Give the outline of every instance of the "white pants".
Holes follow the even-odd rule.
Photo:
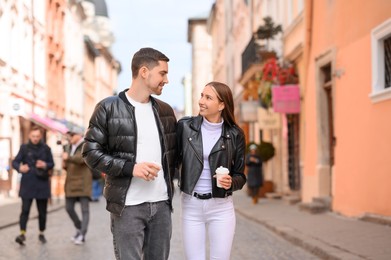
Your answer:
[[[213,198],[205,200],[201,200],[182,192],[181,195],[181,207],[182,233],[185,255],[187,260],[206,260],[206,232],[208,229],[208,238],[210,246],[210,259],[229,260],[235,230],[236,220],[232,197],[232,196],[225,198]]]

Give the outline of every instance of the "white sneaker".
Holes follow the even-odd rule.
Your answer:
[[[83,235],[81,234],[79,234],[74,241],[74,244],[79,245],[83,245],[85,241],[85,239]]]
[[[81,234],[80,230],[77,230],[75,235],[70,238],[72,242],[73,241],[74,242],[77,238],[77,237],[81,235]]]

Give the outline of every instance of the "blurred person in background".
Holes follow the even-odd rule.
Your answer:
[[[192,117],[186,117],[178,121],[177,136],[180,171],[181,207],[182,233],[185,255],[188,260],[206,260],[206,236],[208,235],[210,259],[229,259],[235,231],[236,219],[232,196],[233,192],[241,189],[246,182],[246,178],[244,174],[245,138],[242,130],[236,123],[234,115],[234,106],[232,93],[228,85],[218,82],[210,82],[203,89],[199,102],[200,111],[198,116]],[[227,168],[229,173],[217,179],[215,173],[220,166]]]
[[[66,170],[66,177],[64,189],[65,193],[65,202],[66,210],[76,229],[76,233],[71,239],[76,245],[80,245],[84,244],[89,222],[89,203],[91,198],[92,188],[92,173],[84,161],[82,155],[82,146],[84,142],[83,133],[83,129],[77,127],[73,127],[67,133],[69,141],[70,147],[69,151],[64,151],[62,159],[63,158],[64,169]],[[78,201],[81,207],[81,220],[75,209],[75,206]]]
[[[253,203],[253,204],[257,204],[258,202],[258,196],[259,190],[263,184],[263,182],[262,161],[260,157],[257,153],[258,148],[256,144],[251,144],[249,147],[249,152],[246,156],[247,176],[247,186],[249,190],[250,196],[252,197]]]
[[[95,202],[99,202],[100,196],[102,195],[104,178],[103,177],[101,172],[93,169],[92,172],[92,179],[93,177],[92,184],[92,201]]]
[[[97,104],[91,118],[85,138],[86,142],[83,146],[83,155],[90,168],[105,173],[105,184],[104,193],[107,203],[106,209],[111,213],[111,228],[115,255],[116,259],[143,259],[164,260],[168,259],[172,229],[171,215],[172,209],[173,185],[172,179],[175,173],[176,143],[176,119],[173,109],[168,104],[150,95],[161,95],[164,85],[168,83],[168,58],[161,52],[152,48],[142,48],[134,54],[131,64],[132,72],[132,81],[129,89],[122,91],[119,95],[106,98]]]
[[[22,174],[20,185],[19,195],[22,200],[22,207],[19,221],[20,233],[15,240],[18,244],[23,245],[26,239],[27,224],[32,203],[35,198],[38,213],[39,229],[40,232],[38,238],[41,243],[46,243],[47,241],[44,234],[46,227],[48,201],[51,196],[50,185],[50,173],[54,166],[53,156],[50,147],[44,143],[42,139],[43,135],[43,130],[37,126],[33,126],[29,133],[29,140],[27,144],[22,144],[18,153],[12,163],[13,168]]]

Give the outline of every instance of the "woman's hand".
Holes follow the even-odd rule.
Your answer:
[[[227,190],[231,188],[232,184],[232,177],[230,175],[226,174],[222,175],[220,175],[217,177],[217,175],[215,175],[213,176],[218,179],[217,180],[222,187],[223,188]]]

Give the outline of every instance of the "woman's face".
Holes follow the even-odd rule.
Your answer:
[[[222,121],[221,114],[221,112],[224,108],[224,103],[219,100],[216,92],[212,86],[206,85],[208,86],[205,86],[201,94],[201,99],[200,97],[199,104],[200,110],[199,114],[207,119],[209,122],[218,123]]]

